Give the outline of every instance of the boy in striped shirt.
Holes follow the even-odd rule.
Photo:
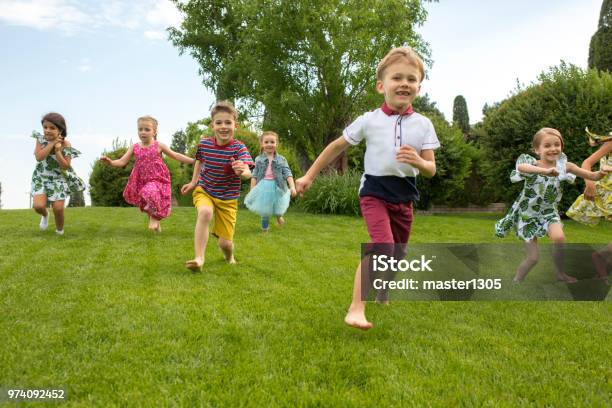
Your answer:
[[[211,233],[218,238],[219,246],[223,253],[226,261],[231,264],[235,264],[233,238],[237,214],[238,200],[240,193],[240,179],[250,179],[251,175],[250,167],[255,165],[245,145],[241,142],[234,139],[234,134],[237,127],[237,113],[233,105],[225,100],[215,104],[211,111],[211,123],[214,135],[212,138],[204,138],[199,141],[191,183],[182,186],[181,193],[186,194],[193,190],[193,203],[197,210],[197,218],[194,237],[195,258],[184,263],[187,268],[194,271],[201,271],[205,260],[205,252],[209,236],[209,226],[214,216],[215,221]]]

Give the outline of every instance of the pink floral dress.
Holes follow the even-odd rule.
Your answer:
[[[171,211],[171,182],[169,170],[163,161],[161,155],[158,151],[158,142],[156,141],[147,147],[141,147],[140,144],[135,144],[133,150],[135,158],[135,163],[127,184],[123,194],[124,199],[130,204],[137,206],[152,217],[159,220],[168,217]]]

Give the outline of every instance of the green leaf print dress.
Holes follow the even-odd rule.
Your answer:
[[[65,200],[70,194],[70,192],[85,190],[86,186],[82,179],[79,178],[71,167],[65,170],[62,170],[54,154],[50,153],[44,160],[38,162],[32,175],[31,192],[31,196],[46,194],[49,201],[56,201]],[[79,151],[71,147],[64,147],[63,152],[64,156],[74,158],[81,154]],[[31,135],[44,147],[49,143],[42,134],[36,132]]]
[[[537,237],[542,237],[546,235],[550,224],[561,223],[557,208],[558,203],[562,198],[561,181],[574,182],[576,176],[566,172],[567,156],[562,152],[557,163],[557,169],[559,176],[548,176],[537,174],[519,173],[518,164],[526,164],[537,165],[537,160],[530,155],[524,154],[517,159],[516,168],[512,172],[510,178],[512,182],[518,182],[524,179],[524,187],[521,193],[504,218],[495,223],[495,229],[497,237],[505,237],[511,229],[515,227],[516,235],[525,241],[530,241]]]

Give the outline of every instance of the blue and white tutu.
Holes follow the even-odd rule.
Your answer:
[[[244,202],[248,209],[253,212],[258,214],[263,217],[276,216],[282,216],[288,209],[290,201],[290,192],[288,188],[284,191],[277,186],[274,180],[270,180],[262,179],[247,195]]]

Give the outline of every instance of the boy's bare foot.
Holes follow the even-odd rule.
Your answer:
[[[571,283],[576,283],[578,280],[576,278],[566,274],[567,273],[557,273],[556,276],[557,280],[562,282]]]
[[[285,223],[285,221],[283,217],[281,216],[282,217],[277,217],[277,222],[278,226],[283,226]]]
[[[204,262],[203,260],[195,259],[187,261],[186,260],[185,265],[186,267],[194,272],[202,272],[202,269]]]
[[[372,328],[373,324],[367,321],[365,314],[363,310],[357,311],[349,309],[349,310],[344,320],[346,324],[354,328],[357,328],[366,331]]]

